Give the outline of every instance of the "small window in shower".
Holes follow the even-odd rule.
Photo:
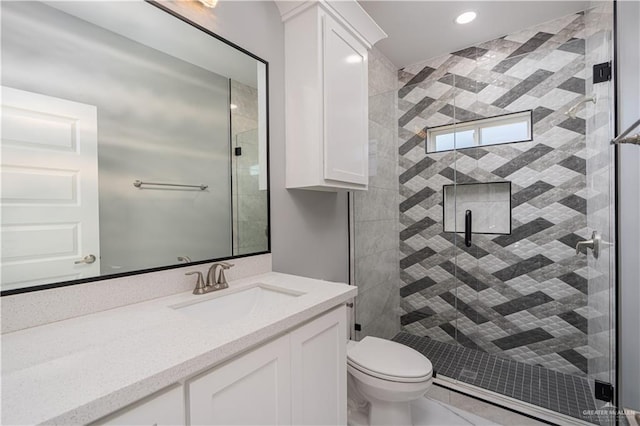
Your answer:
[[[431,153],[459,149],[508,143],[532,141],[532,110],[459,123],[427,129],[427,141],[426,145],[427,153]]]

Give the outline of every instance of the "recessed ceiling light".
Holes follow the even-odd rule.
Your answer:
[[[459,15],[456,19],[455,22],[459,24],[466,24],[471,22],[477,17],[476,13],[472,11],[468,11]]]

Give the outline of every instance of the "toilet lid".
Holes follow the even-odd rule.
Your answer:
[[[355,345],[348,347],[347,354],[348,363],[364,373],[388,380],[403,381],[422,381],[432,376],[432,365],[429,359],[410,347],[389,340],[368,336]]]

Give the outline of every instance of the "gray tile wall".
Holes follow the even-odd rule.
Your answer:
[[[581,110],[573,120],[564,113],[584,97],[588,70],[585,66],[585,41],[601,30],[596,22],[585,26],[585,14],[581,12],[402,69],[398,73],[398,132],[399,136],[401,323],[403,331],[445,342],[458,342],[468,347],[567,373],[585,375],[592,359],[607,356],[590,346],[587,335],[590,318],[601,315],[589,302],[589,269],[585,255],[575,256],[575,242],[587,237],[587,158],[585,111]],[[443,233],[442,225],[442,186],[454,183],[512,181],[512,234],[508,236],[474,235],[472,248],[465,248],[462,234]],[[534,141],[431,154],[425,155],[425,128],[524,110],[534,110]]]
[[[375,48],[369,54],[368,62],[369,72],[369,188],[367,192],[354,192],[355,271],[355,281],[359,291],[356,301],[356,322],[362,325],[362,331],[356,334],[357,340],[369,335],[391,339],[400,329],[399,310],[400,302],[399,289],[398,204],[398,191],[397,168],[398,160],[396,123],[397,83],[395,66]]]

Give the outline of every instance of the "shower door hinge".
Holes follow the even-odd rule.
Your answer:
[[[354,326],[355,331],[361,331],[361,324],[355,323]]]
[[[234,150],[234,155],[237,156],[241,156],[242,154],[242,148],[240,147],[235,147]]]
[[[605,82],[610,81],[612,77],[612,67],[611,62],[606,62],[604,63],[597,64],[593,66],[593,84]]]
[[[607,402],[612,402],[614,394],[614,387],[610,383],[602,382],[598,380],[595,380],[595,398],[602,401]]]

